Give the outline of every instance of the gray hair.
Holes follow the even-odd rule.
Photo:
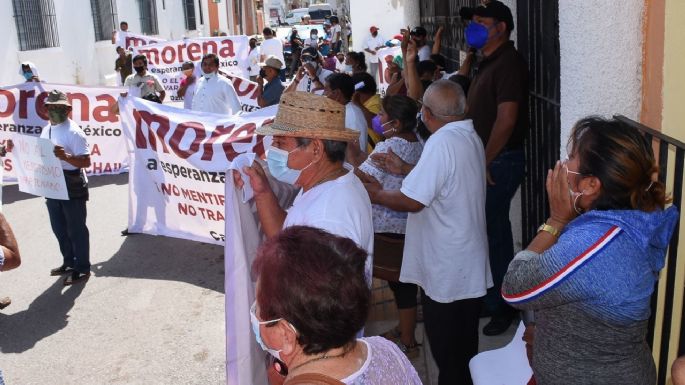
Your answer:
[[[466,105],[466,99],[462,87],[458,84],[452,81],[443,79],[433,82],[427,89],[423,99],[425,104],[436,117],[441,118],[449,118],[461,116],[465,113]]]

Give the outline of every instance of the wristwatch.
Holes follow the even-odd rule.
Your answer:
[[[556,228],[552,226],[545,223],[544,223],[539,226],[538,230],[538,234],[539,232],[544,231],[548,232],[556,238],[558,238],[560,234],[560,231]]]

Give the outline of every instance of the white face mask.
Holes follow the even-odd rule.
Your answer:
[[[250,316],[252,328],[255,335],[256,340],[262,349],[270,354],[280,361],[283,361],[280,356],[280,350],[275,350],[270,348],[266,346],[261,337],[260,329],[260,325],[265,325],[274,323],[284,319],[282,318],[278,318],[273,320],[263,321],[259,321],[256,315],[256,300],[252,305],[250,309]],[[293,331],[297,332],[293,325],[286,321]]]
[[[207,73],[203,72],[203,77],[208,80],[216,76],[216,74],[215,72]]]

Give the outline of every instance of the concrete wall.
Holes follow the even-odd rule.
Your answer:
[[[622,114],[632,119],[637,119],[641,108],[642,46],[643,1],[605,0],[581,1],[571,0],[559,0],[559,15],[561,70],[561,128],[562,158],[566,153],[565,144],[573,124],[579,119],[588,115],[611,116],[615,114]],[[604,13],[597,10],[611,10],[610,18]]]
[[[349,0],[350,4],[350,16],[352,24],[352,37],[353,41],[352,50],[357,51],[361,51],[365,40],[370,34],[369,27],[374,25],[380,28],[379,32],[384,38],[388,39],[399,32],[401,28],[406,28],[407,24],[413,26],[418,25],[419,19],[419,5],[417,0]]]
[[[23,61],[33,61],[38,68],[42,80],[55,83],[98,85],[106,85],[106,75],[116,74],[113,69],[116,57],[115,48],[109,40],[96,42],[90,0],[54,0],[60,46],[56,47],[29,51],[19,51],[19,47],[12,3],[8,1],[0,1],[0,33],[7,37],[6,43],[0,46],[0,85],[9,85],[22,82],[23,78],[18,74],[19,63]],[[197,35],[197,31],[186,31],[184,13],[181,1],[157,1],[157,12],[159,36],[166,39],[178,39],[185,35]],[[140,22],[137,0],[118,0],[117,5],[118,21],[128,21],[130,32],[140,32]],[[199,10],[195,10],[199,29]]]

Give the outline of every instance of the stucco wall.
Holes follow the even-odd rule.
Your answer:
[[[573,124],[579,119],[588,115],[611,116],[615,114],[622,114],[632,119],[638,119],[641,106],[642,46],[643,1],[606,0],[559,0],[559,17],[561,68],[561,129],[562,157],[565,156],[565,144]]]
[[[365,40],[370,34],[369,27],[374,25],[380,28],[379,33],[386,39],[390,39],[393,35],[398,34],[401,28],[405,28],[409,25],[414,26],[418,24],[419,20],[419,6],[417,0],[350,0],[350,15],[353,27],[352,30],[352,36],[353,42],[352,49],[356,51],[361,51]]]
[[[0,33],[7,37],[6,43],[0,45],[0,85],[9,85],[22,82],[23,78],[18,74],[19,62],[24,61],[32,61],[38,67],[42,80],[55,83],[99,85],[106,84],[105,76],[114,73],[115,48],[109,40],[96,42],[90,0],[54,0],[60,46],[30,51],[19,51],[14,13],[11,1],[0,1]],[[185,29],[185,20],[181,1],[166,1],[166,7],[158,0],[157,9],[159,36],[168,39],[177,39],[189,33]],[[118,0],[117,5],[118,21],[127,21],[131,32],[140,32],[138,4],[136,0]]]

